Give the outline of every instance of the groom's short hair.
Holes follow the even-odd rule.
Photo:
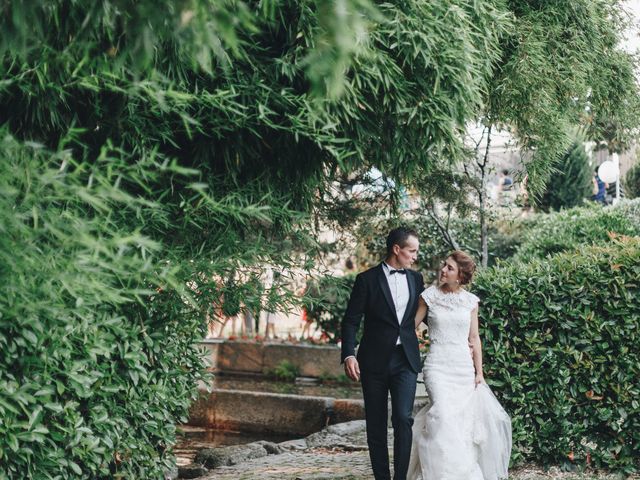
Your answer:
[[[386,240],[387,258],[393,253],[393,246],[397,244],[403,249],[406,245],[409,237],[413,236],[417,239],[419,239],[418,234],[415,230],[407,227],[399,227],[390,231]]]

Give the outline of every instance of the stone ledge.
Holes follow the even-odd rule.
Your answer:
[[[317,378],[322,377],[338,377],[343,374],[343,369],[340,363],[340,349],[334,345],[321,346],[315,345],[299,345],[275,343],[259,343],[247,341],[234,341],[215,339],[200,342],[208,354],[209,369],[214,372],[261,374],[276,367],[284,361],[291,362],[298,370],[300,376]]]
[[[332,398],[271,393],[213,389],[210,393],[200,389],[200,397],[191,407],[189,425],[236,431],[264,433],[304,435],[319,431],[328,424],[364,418],[364,405],[362,400],[337,400]]]

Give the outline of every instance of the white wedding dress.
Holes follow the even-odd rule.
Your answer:
[[[512,443],[510,419],[486,384],[475,385],[475,372],[468,344],[468,340],[472,310],[478,305],[479,298],[464,290],[454,293],[445,293],[433,286],[426,289],[421,295],[429,306],[427,321],[429,331],[430,347],[423,368],[425,384],[431,403],[416,415],[413,430],[413,442],[407,480],[495,480],[507,478]]]

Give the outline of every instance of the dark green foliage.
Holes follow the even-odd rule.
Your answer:
[[[591,196],[593,171],[589,162],[589,158],[582,142],[575,142],[568,151],[555,166],[557,172],[553,173],[547,183],[545,191],[542,195],[537,204],[539,208],[545,211],[569,208],[579,205]]]
[[[588,204],[584,207],[576,207],[562,212],[540,213],[524,216],[501,215],[492,221],[490,235],[490,252],[494,261],[528,260],[532,258],[541,258],[548,254],[577,249],[581,247],[596,244],[608,243],[611,239],[608,232],[636,235],[640,232],[640,202],[623,200],[619,204],[605,208],[597,205]]]
[[[575,0],[566,2],[526,1],[511,1],[508,6],[513,16],[513,27],[501,42],[502,58],[489,83],[484,124],[508,125],[518,139],[519,148],[529,153],[532,159],[526,162],[529,192],[537,194],[541,192],[554,164],[570,147],[572,133],[578,125],[588,129],[587,137],[596,141],[607,139],[612,146],[628,140],[638,126],[640,107],[640,99],[636,77],[639,60],[619,47],[627,17],[621,12],[622,2],[603,0]]]
[[[3,133],[0,142],[0,274],[3,280],[0,290],[0,478],[159,478],[171,464],[176,422],[185,422],[190,401],[194,398],[196,382],[204,377],[201,355],[192,343],[203,335],[202,317],[178,278],[178,267],[157,260],[162,245],[140,234],[138,227],[119,224],[118,218],[131,214],[163,216],[163,209],[123,192],[101,168],[89,177],[67,152],[51,154],[34,146],[25,148]],[[124,182],[133,182],[124,165],[111,162],[112,173]]]
[[[547,214],[540,214],[527,217],[518,216],[514,217],[510,215],[499,216],[491,222],[489,232],[489,266],[494,266],[497,262],[509,259],[515,255],[522,244],[529,240],[529,233],[536,224],[536,219],[541,215]]]
[[[308,308],[312,309],[314,320],[318,325],[326,337],[327,341],[334,344],[340,340],[341,328],[341,323],[355,278],[355,274],[349,274],[341,277],[330,275],[315,278],[313,281],[317,288],[307,289],[304,301]]]
[[[627,198],[636,198],[640,197],[640,163],[636,163],[629,169],[625,175],[623,185],[625,194]]]
[[[380,5],[383,16],[372,22],[368,40],[354,42],[351,68],[342,88],[344,94],[335,102],[310,95],[306,70],[327,60],[318,57],[310,68],[308,60],[320,50],[333,58],[332,43],[317,45],[319,35],[334,12],[319,8],[312,2],[290,1],[253,12],[241,2],[197,2],[179,7],[170,2],[143,2],[131,9],[108,1],[97,7],[89,2],[30,3],[29,15],[38,35],[20,34],[27,47],[3,50],[1,70],[7,81],[0,84],[0,117],[20,139],[38,140],[55,149],[71,127],[80,133],[69,146],[82,149],[90,160],[108,140],[130,152],[145,152],[153,149],[201,172],[212,192],[229,191],[254,180],[256,197],[275,191],[289,195],[294,208],[307,209],[328,172],[374,164],[400,178],[423,166],[428,152],[439,152],[462,159],[461,129],[480,104],[484,80],[498,56],[497,41],[507,22],[500,2],[455,1],[443,6],[416,1]],[[367,2],[356,0],[346,2],[348,22],[356,22]],[[20,15],[3,17],[0,29],[15,31]],[[335,41],[350,43],[349,31],[343,29]],[[80,31],[84,36],[65,44]],[[221,43],[219,52],[205,53]],[[218,61],[202,62],[202,57]]]
[[[0,354],[0,456],[8,478],[32,477],[35,471],[44,478],[159,478],[174,460],[175,423],[187,421],[188,408],[205,370],[196,342],[203,337],[206,314],[227,297],[226,309],[237,311],[240,301],[256,310],[264,300],[256,283],[260,270],[255,258],[272,258],[284,267],[298,262],[295,245],[304,245],[304,229],[287,236],[298,214],[281,207],[267,195],[259,199],[271,207],[253,203],[243,189],[213,198],[197,183],[197,173],[152,155],[133,162],[123,151],[104,149],[94,163],[78,162],[67,149],[52,153],[34,143],[23,144],[0,132],[0,179],[2,226],[0,253],[1,293]],[[290,303],[292,293],[280,292],[276,306]],[[278,237],[269,242],[275,224],[279,230]],[[240,269],[244,281],[232,281]],[[282,248],[283,237],[291,251]]]
[[[272,370],[266,372],[266,374],[278,380],[288,382],[293,382],[299,375],[299,369],[292,363],[287,360],[283,360]]]
[[[531,220],[526,221],[530,227],[522,231],[521,235],[522,241],[513,259],[525,262],[535,258],[543,258],[548,255],[568,251],[575,251],[587,245],[604,245],[611,241],[610,233],[622,235],[640,235],[640,200],[620,202],[617,206],[604,208],[599,205],[592,204],[555,213],[540,215]]]
[[[585,467],[589,454],[593,466],[629,473],[640,469],[638,453],[640,449],[640,388],[637,381],[640,376],[640,301],[640,239],[617,240],[602,247],[594,246],[581,249],[579,253],[567,253],[529,263],[488,269],[481,272],[474,282],[473,291],[481,297],[480,319],[486,378],[512,418],[514,446],[513,461],[531,460],[545,464],[568,464],[568,453],[573,452],[576,464]]]

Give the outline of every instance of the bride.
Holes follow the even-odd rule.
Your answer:
[[[445,261],[440,272],[439,285],[427,288],[422,294],[416,317],[416,328],[426,318],[430,340],[430,348],[423,367],[425,385],[432,404],[417,413],[413,429],[413,439],[410,464],[407,478],[411,480],[496,480],[506,478],[511,450],[511,423],[509,417],[484,381],[482,365],[482,352],[478,326],[478,297],[461,287],[471,281],[475,268],[473,260],[464,252],[454,251]],[[469,345],[473,349],[470,356]]]

